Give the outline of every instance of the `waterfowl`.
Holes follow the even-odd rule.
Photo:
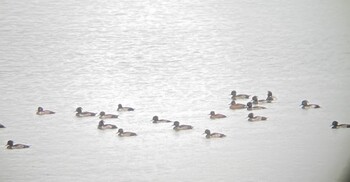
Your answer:
[[[109,129],[117,129],[117,126],[112,124],[104,124],[104,122],[102,119],[99,123],[97,128],[102,130]]]
[[[13,144],[15,143],[11,140],[9,140],[6,145],[7,147],[7,149],[18,149],[29,148],[30,146],[22,144]]]
[[[247,105],[247,110],[251,111],[249,110],[255,110],[266,109],[266,107],[260,106],[253,106],[251,102],[248,102]]]
[[[159,119],[158,116],[154,116],[152,119],[153,123],[167,123],[172,122],[172,121],[164,119]]]
[[[309,102],[307,100],[303,100],[301,104],[302,108],[303,109],[316,108],[320,108],[320,106],[316,104],[309,104]]]
[[[243,109],[247,107],[245,104],[236,103],[233,99],[230,104],[230,109],[234,110],[237,109]]]
[[[206,138],[209,138],[207,139],[212,138],[221,138],[226,137],[226,135],[219,133],[211,133],[209,129],[206,129],[204,133],[202,134],[206,134]]]
[[[217,119],[222,118],[226,118],[226,116],[222,114],[215,114],[214,110],[213,112],[212,110],[209,115],[210,115],[210,119]]]
[[[5,128],[5,126],[1,124],[0,123],[0,128]]]
[[[237,96],[237,93],[234,89],[231,93],[232,97],[231,96],[232,100],[241,99],[249,99],[250,95],[244,94],[238,94]]]
[[[100,117],[98,118],[102,119],[117,118],[118,118],[118,115],[111,114],[107,114],[103,111],[102,110],[99,114]]]
[[[350,124],[338,124],[338,122],[337,121],[333,121],[331,127],[332,125],[332,129],[345,128],[350,128]]]
[[[119,129],[117,133],[118,135],[118,136],[122,137],[137,136],[137,134],[133,132],[124,132],[123,129]]]
[[[134,111],[134,108],[128,107],[123,107],[122,104],[118,104],[118,108],[117,111]]]
[[[254,116],[254,114],[253,113],[249,113],[248,116],[249,120],[248,118],[248,121],[258,121],[267,120],[267,117],[259,116]]]
[[[76,114],[77,117],[87,117],[94,116],[97,114],[92,112],[88,112],[86,111],[87,112],[82,112],[82,107],[78,107],[76,110],[77,113]]]
[[[36,114],[39,115],[56,114],[55,113],[55,112],[48,110],[44,110],[42,107],[38,107]]]
[[[267,103],[267,100],[263,100],[262,98],[262,100],[258,100],[258,97],[257,96],[253,96],[252,99],[252,104],[258,104]]]
[[[183,130],[187,130],[192,129],[194,128],[190,125],[179,125],[181,124],[177,121],[175,121],[173,125],[175,127],[173,129],[176,131]]]
[[[273,96],[271,91],[268,91],[266,100],[269,104],[270,103],[275,100],[277,99],[277,98]]]

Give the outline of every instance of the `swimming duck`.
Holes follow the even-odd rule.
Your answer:
[[[260,106],[253,106],[251,102],[248,102],[247,105],[247,110],[251,111],[249,110],[255,110],[266,109],[266,107]]]
[[[202,134],[206,134],[206,138],[209,138],[207,139],[212,138],[221,138],[226,137],[226,135],[219,133],[211,133],[209,129],[206,129],[204,133]]]
[[[267,103],[267,100],[258,100],[258,97],[257,96],[253,96],[252,99],[252,104],[260,104]]]
[[[250,95],[242,94],[238,94],[238,96],[236,92],[234,89],[231,93],[232,97],[231,96],[232,100],[241,99],[249,99]]]
[[[187,130],[192,129],[194,128],[190,125],[179,125],[181,124],[177,121],[175,121],[173,125],[175,127],[173,129],[176,131],[183,130]]]
[[[210,115],[210,119],[217,119],[222,118],[226,118],[226,116],[222,114],[215,114],[214,110],[213,112],[212,110],[209,115]]]
[[[230,104],[230,109],[234,110],[237,109],[243,109],[247,107],[245,104],[236,103],[233,99]]]
[[[332,129],[345,128],[350,128],[350,124],[338,124],[338,122],[337,121],[333,121],[331,127],[332,125]]]
[[[273,96],[271,91],[268,91],[266,100],[269,104],[270,103],[275,100],[277,100],[277,98]]]
[[[8,141],[6,147],[7,145],[7,149],[18,149],[29,148],[30,146],[22,144],[15,144],[14,146],[14,142],[11,140]]]
[[[0,123],[0,128],[5,128],[5,126],[1,124]]]
[[[152,119],[153,123],[167,123],[172,122],[172,121],[164,119],[159,119],[158,116],[154,116]]]
[[[133,132],[124,132],[123,129],[119,129],[117,133],[118,135],[118,136],[122,137],[137,136],[137,134]]]
[[[102,119],[99,123],[97,128],[102,130],[109,129],[117,129],[117,126],[116,125],[108,124],[104,124],[104,122]]]
[[[320,108],[320,106],[316,104],[309,104],[309,102],[307,100],[303,100],[301,104],[302,108],[303,109],[316,108]]]
[[[123,107],[122,104],[118,104],[118,108],[117,111],[134,111],[134,108],[128,107]]]
[[[39,115],[56,114],[55,113],[55,112],[48,110],[44,110],[42,107],[38,107],[36,114]]]
[[[98,118],[102,119],[117,118],[118,118],[118,115],[111,114],[107,114],[103,111],[102,110],[99,114],[100,117]]]
[[[89,112],[82,112],[82,107],[78,107],[76,110],[77,113],[76,114],[77,117],[84,117],[95,116],[96,114],[97,113]]]
[[[253,113],[249,113],[248,116],[249,120],[248,118],[248,121],[258,121],[267,120],[267,117],[259,116],[254,116],[254,114]]]

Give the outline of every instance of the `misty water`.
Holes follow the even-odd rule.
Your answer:
[[[71,1],[36,0],[1,0],[0,7],[0,121],[7,128],[0,128],[0,144],[5,145],[8,140],[30,145],[29,149],[9,150],[4,146],[0,151],[0,181],[189,181],[292,182],[339,182],[350,159],[350,129],[331,130],[330,125],[333,120],[350,124],[347,113],[349,109],[350,57],[350,3],[342,0],[326,1],[322,0],[268,1],[217,0],[197,1],[184,0],[152,1],[75,0]],[[232,90],[265,99],[268,89],[278,98],[274,103],[263,105],[268,108],[253,113],[268,117],[267,121],[247,122],[248,110],[229,110],[230,94]],[[98,117],[76,118],[74,110],[80,106],[87,111],[119,114],[119,118],[104,121],[129,131],[136,132],[139,136],[127,138],[118,137],[115,130],[97,130]],[[193,130],[176,132],[172,128],[172,123],[153,124],[151,120],[154,115],[194,126]],[[226,134],[227,138],[207,139],[203,133],[205,129]],[[302,110],[300,104],[303,99],[321,105],[320,109]],[[57,112],[53,115],[37,116],[35,112],[38,106]],[[209,111],[225,114],[228,118],[213,120],[209,119]],[[117,112],[117,104],[135,108],[134,112]],[[236,100],[245,104],[250,100]]]

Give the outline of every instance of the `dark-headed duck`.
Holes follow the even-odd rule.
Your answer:
[[[103,111],[102,110],[99,114],[100,117],[98,118],[102,119],[117,118],[118,118],[118,115],[112,114],[107,114]]]
[[[237,94],[237,93],[234,89],[231,93],[232,97],[231,96],[232,100],[241,99],[249,99],[250,95],[244,94]]]
[[[251,111],[249,110],[255,110],[266,109],[266,107],[260,106],[252,106],[254,105],[250,102],[248,102],[247,105],[247,110]]]
[[[219,133],[211,133],[209,129],[206,129],[204,133],[202,134],[206,134],[206,138],[209,138],[207,139],[212,138],[221,138],[226,137],[226,135]]]
[[[118,104],[118,108],[117,111],[134,111],[134,108],[128,107],[123,107],[122,104]]]
[[[152,119],[153,123],[167,123],[172,122],[172,121],[164,119],[159,119],[158,116],[154,116]]]
[[[112,124],[104,124],[104,122],[102,119],[99,123],[97,128],[101,130],[110,129],[117,129],[117,126]]]
[[[350,128],[350,124],[338,124],[338,122],[337,121],[333,121],[331,127],[332,125],[332,129],[345,128]]]
[[[267,117],[261,116],[254,116],[254,114],[253,113],[249,113],[248,116],[248,121],[260,121],[267,120]]]
[[[137,134],[133,132],[124,132],[123,129],[119,129],[117,133],[119,135],[117,136],[124,137],[137,136]]]
[[[86,117],[95,116],[96,114],[97,113],[90,112],[84,111],[86,112],[82,112],[82,107],[78,107],[77,109],[76,107],[76,113],[77,111],[76,116],[79,117]]]
[[[228,117],[222,114],[215,114],[214,110],[213,112],[212,110],[209,115],[210,115],[210,119],[217,119],[221,118],[225,118]]]
[[[316,104],[309,104],[309,102],[307,100],[303,100],[301,104],[302,108],[303,109],[316,108],[320,108],[320,106]]]
[[[179,125],[181,124],[177,121],[175,121],[173,125],[174,127],[172,128],[176,131],[182,130],[186,130],[193,129],[193,126],[189,125]]]
[[[44,110],[42,107],[38,107],[36,114],[39,115],[56,114],[55,113],[55,112],[48,110]]]
[[[19,144],[13,144],[15,143],[11,140],[9,140],[6,145],[7,147],[7,149],[20,149],[29,148],[30,146],[29,145]]]

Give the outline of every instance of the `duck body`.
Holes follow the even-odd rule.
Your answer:
[[[87,117],[96,116],[97,113],[89,112],[82,112],[82,108],[80,107],[79,106],[76,110],[77,113],[76,114],[77,117]]]
[[[254,105],[250,102],[248,102],[247,105],[247,110],[249,111],[253,110],[257,110],[266,109],[266,107],[260,106],[252,106]]]
[[[331,127],[332,125],[332,129],[346,128],[350,128],[350,124],[338,124],[338,122],[337,121],[333,121]]]
[[[36,114],[38,115],[42,115],[55,114],[55,112],[48,110],[44,110],[42,107],[38,107]]]
[[[126,137],[137,136],[137,134],[133,132],[124,132],[123,129],[119,129],[117,133],[119,137]]]
[[[249,113],[248,117],[248,121],[262,121],[267,120],[267,117],[261,116],[254,116],[254,114],[253,113]]]
[[[102,119],[99,123],[97,128],[101,130],[110,129],[117,129],[117,126],[112,124],[104,124],[104,122]]]
[[[0,124],[0,128],[6,128],[4,125]]]
[[[101,119],[105,119],[118,118],[118,115],[112,114],[107,114],[103,111],[102,110],[99,114],[99,118]]]
[[[172,128],[176,131],[184,130],[188,130],[193,129],[193,126],[189,125],[179,125],[181,124],[177,121],[175,121],[173,125],[174,127]]]
[[[209,138],[207,139],[212,138],[221,138],[226,137],[226,135],[219,133],[211,133],[210,130],[206,129],[204,133],[202,134],[206,134],[206,138]]]
[[[310,103],[306,100],[303,100],[301,104],[303,110],[304,109],[318,108],[322,108],[318,105],[316,104],[308,104]]]
[[[250,95],[244,94],[237,94],[237,93],[234,89],[231,93],[232,97],[231,98],[232,100],[241,99],[249,99]]]
[[[154,116],[152,119],[153,123],[167,123],[172,122],[172,121],[164,119],[159,119],[158,116]]]
[[[233,99],[230,104],[230,107],[229,108],[233,110],[240,109],[245,109],[247,106],[244,104],[236,103]]]
[[[118,108],[117,111],[134,111],[134,108],[128,107],[123,107],[122,104],[118,104]]]
[[[216,119],[225,118],[228,117],[222,114],[215,114],[214,110],[213,112],[212,110],[209,115],[210,115],[210,119]]]
[[[20,149],[29,148],[30,146],[29,145],[19,144],[14,144],[12,140],[9,140],[7,143],[7,149]]]

